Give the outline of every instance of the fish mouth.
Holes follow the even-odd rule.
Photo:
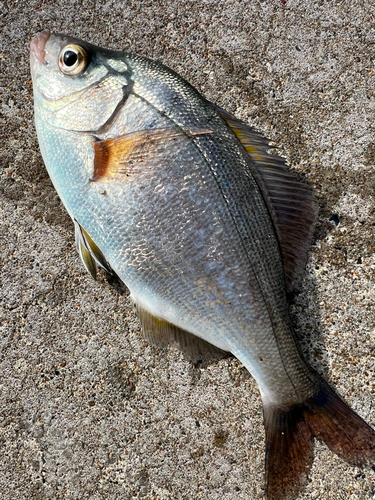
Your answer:
[[[50,37],[50,33],[47,31],[43,31],[38,33],[35,39],[32,40],[30,44],[30,59],[36,61],[41,65],[44,61],[46,53],[45,48],[46,43]]]

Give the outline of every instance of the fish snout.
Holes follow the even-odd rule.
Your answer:
[[[36,61],[41,64],[43,63],[45,56],[45,46],[51,34],[47,31],[41,31],[43,32],[38,33],[35,39],[32,40],[30,44],[30,55],[33,56]]]

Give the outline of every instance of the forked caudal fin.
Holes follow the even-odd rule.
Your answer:
[[[295,498],[304,486],[313,460],[312,446],[314,437],[324,442],[328,448],[351,464],[359,466],[370,464],[375,464],[375,431],[359,416],[322,380],[319,392],[304,403],[289,408],[282,408],[274,406],[265,406],[264,411],[264,421],[266,436],[266,500],[291,500]]]

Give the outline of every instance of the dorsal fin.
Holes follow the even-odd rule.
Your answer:
[[[259,133],[218,106],[214,105],[219,114],[226,122],[249,155],[251,159],[250,165],[254,176],[262,193],[274,225],[279,242],[284,268],[287,292],[297,291],[301,283],[314,230],[317,212],[317,204],[309,186],[299,181],[296,175],[288,170],[283,159],[267,152],[270,148],[268,141]]]
[[[216,347],[202,339],[180,328],[165,320],[159,318],[153,315],[139,305],[135,304],[136,309],[141,322],[144,335],[146,339],[153,345],[157,347],[167,348],[169,347],[178,349],[182,352],[194,362],[215,358],[220,359],[229,355],[228,353]]]

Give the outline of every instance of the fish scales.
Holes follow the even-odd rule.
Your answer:
[[[236,354],[253,373],[259,363],[270,366],[268,373],[273,374],[285,371],[268,318],[258,314],[265,308],[253,306],[254,302],[262,304],[263,295],[269,299],[271,312],[278,312],[281,304],[285,309],[285,289],[282,278],[282,269],[276,240],[263,200],[248,168],[245,154],[237,143],[233,141],[228,128],[208,105],[199,110],[200,99],[195,91],[184,92],[191,100],[178,99],[180,82],[177,78],[169,78],[168,94],[173,93],[168,119],[182,128],[207,125],[214,130],[212,136],[196,138],[171,165],[169,161],[164,172],[158,167],[159,177],[152,176],[152,165],[144,176],[137,177],[137,186],[130,188],[106,185],[107,195],[99,197],[92,183],[84,193],[75,177],[69,180],[75,161],[69,161],[66,173],[69,177],[62,181],[65,187],[70,184],[71,209],[75,217],[97,242],[119,276],[126,275],[134,298],[142,304],[147,296],[147,309],[154,314],[172,307],[178,310],[171,319],[183,329],[188,322],[190,331],[199,336],[204,332],[214,344],[227,351],[234,349],[221,341],[222,336],[237,346]],[[163,90],[157,94],[147,89],[143,92],[142,81],[137,86],[139,90],[162,116],[162,126],[168,110],[156,100],[163,95]],[[210,260],[216,263],[217,273],[221,279],[221,286],[207,297],[207,290],[211,290],[212,279],[208,273],[198,267],[202,262],[206,266]],[[213,240],[210,246],[203,245],[201,252],[191,252],[190,244],[202,226],[205,230],[201,238]],[[260,290],[258,298],[248,299],[250,275],[254,284],[259,276],[265,276],[259,286],[270,285],[268,290]],[[207,218],[194,219],[194,198],[198,195],[208,206]],[[156,235],[167,234],[170,242],[168,252],[155,248],[151,250]],[[138,71],[143,74],[152,73],[152,87],[160,88],[155,65],[151,63],[151,71],[144,63]],[[183,233],[175,231],[181,216],[189,214],[190,230]],[[208,233],[215,213],[222,214],[216,224],[221,228],[218,235]],[[252,340],[256,347],[257,357],[238,346]],[[184,189],[184,173],[191,173],[190,184],[185,188],[186,199],[180,197],[180,189]],[[155,193],[156,181],[163,184],[163,204]],[[129,200],[122,213],[117,203],[111,204],[120,197]],[[140,261],[139,243],[148,249],[147,256]],[[234,308],[238,310],[237,315],[238,327],[234,330],[232,317]],[[202,186],[201,193],[192,193],[191,186]],[[96,222],[96,212],[103,213],[99,227]],[[229,273],[237,268],[239,272],[229,280]],[[216,247],[215,255],[207,255],[206,251]],[[285,391],[286,385],[284,379],[278,393]],[[272,335],[263,335],[266,324]],[[206,163],[202,163],[200,151],[204,151]],[[235,292],[230,294],[230,286],[236,282]],[[185,292],[181,297],[175,291],[176,287]],[[217,300],[223,302],[218,316]],[[234,256],[227,250],[232,247],[237,249]],[[199,311],[197,317],[193,319],[191,311]],[[240,257],[241,246],[243,250],[239,264],[234,266]],[[188,159],[196,157],[192,167]],[[127,242],[133,242],[131,248],[126,248]],[[91,144],[87,144],[87,155],[91,149]],[[134,277],[129,270],[131,267],[135,269]],[[178,281],[181,270],[183,283]],[[178,255],[174,266],[173,254]],[[170,280],[164,275],[167,268]],[[220,318],[228,319],[219,325]],[[222,204],[222,195],[228,203]],[[139,214],[140,205],[145,213]],[[289,351],[295,352],[294,343]],[[228,206],[232,216],[228,218]],[[116,257],[121,252],[121,261]],[[244,284],[241,290],[239,280]],[[226,307],[224,301],[231,301]],[[250,224],[255,219],[258,224]],[[155,297],[159,302],[152,303]]]
[[[287,294],[300,279],[315,221],[315,204],[309,189],[288,172],[280,159],[268,154],[266,141],[243,123],[203,98],[192,86],[166,67],[142,57],[102,49],[73,38],[43,32],[30,44],[37,133],[43,158],[53,182],[75,224],[77,246],[85,267],[95,276],[95,262],[118,275],[128,287],[139,314],[146,338],[157,345],[177,345],[185,351],[203,353],[208,343],[237,357],[256,379],[262,396],[266,437],[266,499],[295,498],[305,482],[312,461],[311,442],[314,437],[321,439],[336,453],[356,464],[375,463],[375,434],[304,360],[296,343],[288,312]]]
[[[203,154],[208,166],[216,181],[208,184],[204,195],[209,205],[216,201],[224,211],[223,217],[226,242],[222,257],[226,259],[225,267],[233,267],[241,252],[244,263],[240,265],[239,275],[244,285],[243,291],[236,285],[235,297],[229,295],[231,315],[235,309],[237,318],[243,316],[244,320],[234,332],[229,323],[224,326],[227,339],[234,337],[233,342],[237,347],[236,355],[252,373],[262,357],[261,364],[270,364],[270,373],[278,374],[287,370],[278,351],[285,344],[286,360],[293,362],[293,355],[297,358],[294,341],[290,347],[290,332],[283,319],[274,317],[280,310],[285,309],[285,288],[282,276],[282,268],[278,247],[270,220],[264,203],[258,188],[248,167],[248,159],[238,143],[234,142],[229,130],[208,105],[204,105],[196,91],[188,87],[188,91],[180,92],[181,81],[173,76],[167,80],[169,95],[173,89],[172,104],[167,110],[163,105],[164,101],[163,92],[144,92],[149,102],[168,116],[181,127],[209,125],[217,135],[203,136],[195,139],[196,145]],[[257,318],[254,308],[246,314],[254,300],[249,300],[248,294],[250,278],[254,284],[258,277],[263,277],[258,283],[260,290],[255,302],[263,305],[255,309],[264,310],[263,302],[268,301],[268,308],[272,315],[274,326],[279,325],[278,331],[274,330],[266,317]],[[135,79],[138,74],[147,75],[152,72],[152,86],[160,89],[162,76],[156,64],[142,62],[139,69],[135,65]],[[250,360],[245,357],[249,340],[254,345],[258,355],[255,361],[252,351]],[[269,341],[269,336],[263,334],[266,325],[272,333],[276,338]],[[296,365],[289,369],[291,378],[296,368],[301,369],[299,356]],[[281,377],[283,386],[278,388],[279,397],[286,390],[284,377]],[[239,283],[236,276],[233,280],[225,279],[225,286],[231,283]],[[197,256],[197,262],[208,259],[206,255]],[[228,248],[236,248],[235,256],[228,253]],[[206,171],[206,165],[202,165],[204,175],[211,177]],[[198,177],[191,185],[198,185],[201,181]],[[201,219],[197,227],[207,227]],[[202,331],[201,327],[194,332],[199,336]],[[215,344],[215,335],[209,340]],[[223,195],[227,205],[222,205]],[[256,325],[260,323],[258,336]],[[174,96],[183,94],[183,99]],[[195,236],[195,229],[189,238]],[[294,386],[287,389],[294,392]],[[236,301],[238,295],[242,300]],[[142,80],[138,86],[142,88]]]
[[[226,199],[234,224],[224,230],[228,243],[233,232],[233,237],[239,236],[239,240],[234,243],[236,254],[232,258],[228,251],[229,243],[223,251],[226,261],[225,265],[233,268],[234,262],[238,257],[239,247],[243,249],[244,259],[248,259],[251,268],[255,268],[254,276],[264,276],[262,293],[271,302],[270,311],[280,311],[280,306],[285,307],[285,288],[283,283],[281,262],[277,245],[266,208],[255,182],[248,167],[248,161],[243,150],[238,144],[233,142],[230,132],[222,121],[208,105],[202,107],[202,101],[194,89],[181,85],[181,81],[173,75],[164,82],[161,78],[159,66],[154,63],[135,58],[132,62],[135,80],[140,80],[135,87],[135,92],[139,89],[149,103],[166,115],[176,124],[182,127],[209,125],[217,134],[217,138],[213,136],[196,138],[195,144],[202,153],[217,183],[217,188],[213,182],[205,190],[205,197],[212,208],[214,199],[218,200],[221,207],[222,195]],[[241,295],[243,300],[238,305],[238,310],[243,312],[244,320],[240,328],[232,336],[238,335],[248,343],[248,337],[244,338],[245,331],[255,332],[256,315],[251,310],[249,315],[245,313],[246,307],[249,303],[247,293],[249,282],[246,275],[252,273],[251,269],[247,271],[248,265],[241,265],[240,275],[245,276],[245,289]],[[255,343],[259,351],[259,356],[266,361],[271,357],[265,355],[258,347],[267,340],[256,338]],[[188,236],[188,240],[194,238],[199,227],[207,227],[204,221],[200,220],[197,227]],[[224,207],[223,220],[226,220],[226,226],[233,221],[226,216],[228,208]],[[207,260],[207,255],[196,255],[196,262]],[[201,178],[193,179],[192,186],[200,185]],[[234,298],[229,296],[231,311],[235,306]],[[226,336],[230,338],[229,325],[225,325]],[[147,235],[158,226],[147,227]],[[156,205],[151,211],[158,210],[160,202],[156,199]],[[164,220],[164,213],[159,213],[158,220]],[[169,226],[156,232],[171,231]],[[165,97],[163,91],[166,86],[169,96]],[[162,86],[162,90],[156,94],[154,89]],[[146,80],[147,88],[143,89],[143,80]],[[237,282],[226,278],[225,283]],[[177,187],[181,189],[182,183],[178,180]],[[176,201],[172,199],[171,206],[176,206]],[[202,329],[200,328],[194,332],[199,335]],[[270,353],[268,344],[264,351]],[[204,172],[200,175],[207,175],[203,164]],[[250,224],[255,219],[258,224]],[[195,308],[197,304],[187,304]],[[142,80],[143,75],[150,77]],[[276,357],[279,357],[275,346]],[[187,255],[191,255],[189,247]],[[215,343],[214,335],[211,341]],[[280,335],[286,334],[281,330]],[[184,163],[184,170],[188,170]],[[268,284],[272,285],[265,289]]]

